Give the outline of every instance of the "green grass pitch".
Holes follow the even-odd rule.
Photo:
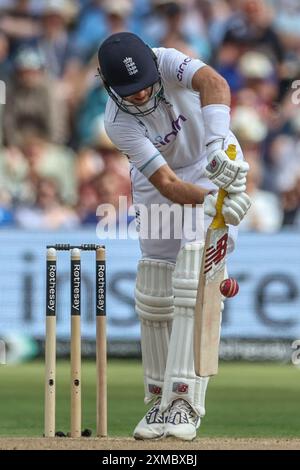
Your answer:
[[[202,422],[199,435],[206,437],[299,437],[300,408],[299,404],[300,370],[291,365],[234,363],[220,365],[219,375],[211,380],[208,390],[206,405],[206,416]],[[0,366],[0,433],[1,437],[20,436],[41,436],[43,432],[44,366],[41,361],[15,366]],[[130,436],[136,424],[147,409],[143,403],[142,367],[139,361],[113,360],[108,363],[108,423],[110,436]],[[57,362],[57,430],[69,431],[70,427],[69,362]],[[95,436],[95,365],[92,361],[83,363],[82,372],[83,428],[91,428]]]

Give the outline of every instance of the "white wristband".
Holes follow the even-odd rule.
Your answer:
[[[224,141],[227,136],[228,136],[230,128],[230,109],[227,105],[221,104],[212,104],[206,106],[202,108],[202,115],[204,124],[205,134],[205,144],[206,146],[215,141],[220,140],[221,144],[219,148],[222,148],[222,140]]]

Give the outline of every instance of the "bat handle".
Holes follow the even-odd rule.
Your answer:
[[[216,204],[216,214],[209,228],[216,229],[225,227],[225,222],[224,217],[222,213],[222,208],[224,200],[228,192],[223,189],[219,189]],[[235,160],[237,155],[236,145],[230,144],[227,149],[226,152],[227,155],[230,160]]]

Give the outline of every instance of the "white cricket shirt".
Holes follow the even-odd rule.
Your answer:
[[[163,84],[166,101],[161,101],[154,112],[144,117],[136,117],[120,110],[111,98],[108,99],[105,114],[105,130],[112,141],[122,153],[126,154],[133,165],[148,178],[160,167],[166,163],[174,170],[189,166],[200,160],[205,158],[204,130],[199,93],[192,90],[192,78],[196,71],[206,65],[202,61],[193,59],[174,49],[158,48],[153,50],[158,60],[158,66]]]

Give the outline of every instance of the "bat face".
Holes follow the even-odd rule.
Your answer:
[[[194,356],[195,372],[197,376],[205,377],[209,376],[216,375],[218,371],[218,362],[220,331],[221,293],[219,287],[224,278],[225,262],[227,249],[228,233],[228,229],[225,225],[225,228],[219,229],[213,229],[209,228],[207,232],[202,261],[195,309],[194,330]]]
[[[205,245],[204,262],[203,273],[205,277],[205,281],[206,283],[214,279],[215,275],[221,270],[225,267],[225,259],[227,251],[228,233],[227,227],[223,229],[214,229],[216,230],[209,229],[210,233],[208,246]]]

